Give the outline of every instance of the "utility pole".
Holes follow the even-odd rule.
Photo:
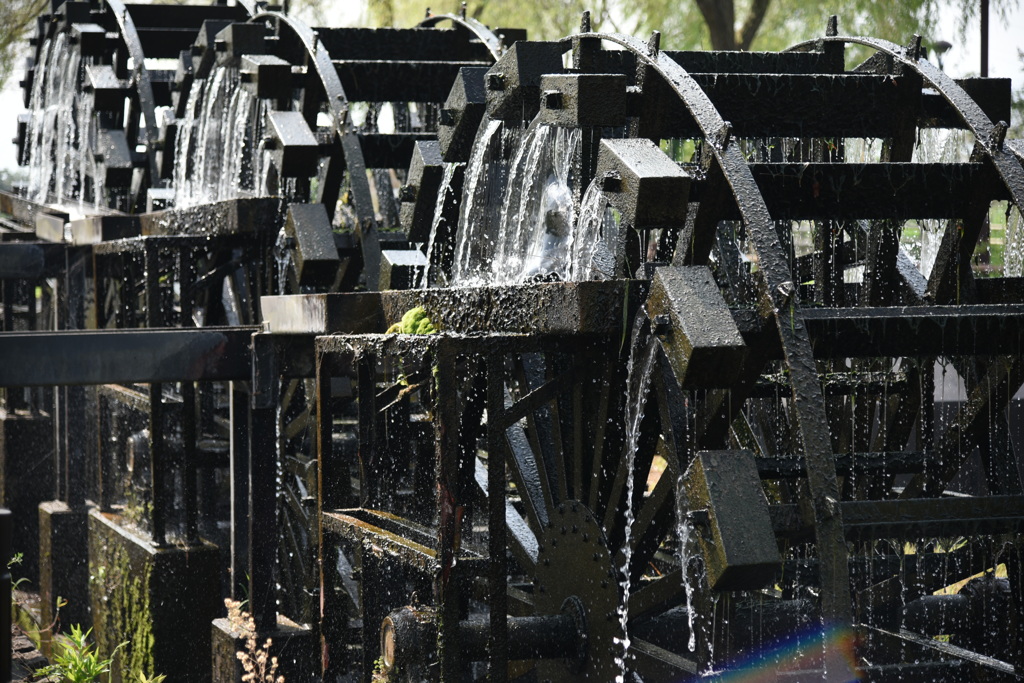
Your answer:
[[[984,78],[989,76],[988,62],[989,42],[989,0],[981,0],[980,16],[981,40],[981,59],[980,76]]]

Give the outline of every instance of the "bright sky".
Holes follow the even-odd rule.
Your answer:
[[[1024,3],[1021,3],[1006,21],[1002,21],[993,13],[990,24],[990,77],[1012,77],[1014,91],[1024,85],[1024,67],[1017,55],[1018,48],[1024,50]],[[944,39],[954,45],[944,57],[945,71],[955,77],[975,75],[980,71],[980,31],[977,19],[969,26],[966,42],[962,43],[956,36],[956,14],[948,9],[940,12],[940,30],[935,39]],[[16,134],[17,115],[24,111],[18,82],[22,76],[17,72],[0,93],[0,168],[16,168],[15,147],[9,140]],[[342,15],[337,23],[342,26],[354,19]],[[342,3],[343,7],[359,6],[352,3]]]
[[[1017,50],[1024,50],[1024,4],[1019,4],[1005,21],[999,18],[994,11],[990,13],[989,64],[989,76],[1012,78],[1014,91],[1024,85],[1024,66],[1017,54]],[[980,74],[980,25],[976,17],[967,30],[966,43],[962,43],[956,36],[957,14],[945,6],[939,16],[939,35],[935,36],[936,40],[946,40],[954,45],[943,57],[946,72],[955,77]]]

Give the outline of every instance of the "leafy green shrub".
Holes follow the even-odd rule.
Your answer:
[[[38,671],[39,674],[56,676],[61,683],[93,683],[99,680],[101,676],[110,672],[113,654],[108,658],[102,658],[97,651],[95,645],[89,643],[88,639],[91,629],[85,631],[78,625],[73,625],[69,636],[56,640],[53,658],[54,663]]]

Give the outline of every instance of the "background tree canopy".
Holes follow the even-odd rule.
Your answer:
[[[48,0],[1,0],[0,5],[0,87],[13,73],[17,60],[34,28],[35,17],[42,13],[48,4]]]
[[[577,29],[582,10],[590,8],[596,28],[638,35],[661,30],[663,46],[671,49],[776,50],[822,34],[830,13],[840,16],[840,33],[865,34],[905,44],[914,33],[922,35],[927,43],[937,17],[938,0],[903,0],[893,3],[884,3],[873,0],[837,0],[831,4],[808,0],[633,0],[628,3],[617,0],[557,0],[553,2],[509,2],[505,0],[472,0],[466,9],[470,15],[491,26],[514,26],[528,28],[531,38],[548,39],[561,37]],[[409,26],[423,16],[424,0],[367,0],[370,20],[377,25]],[[976,10],[977,0],[953,0],[963,5],[964,25]],[[1016,0],[992,4],[1005,10]],[[435,6],[438,11],[454,9]],[[295,0],[300,3],[313,0]]]
[[[905,44],[914,33],[922,35],[926,47],[934,43],[939,4],[955,3],[960,20],[960,40],[969,22],[977,16],[981,0],[901,0],[897,2],[879,2],[875,0],[834,0],[828,4],[815,0],[610,0],[471,0],[467,7],[468,14],[489,25],[527,28],[532,39],[555,39],[577,31],[582,10],[591,9],[595,28],[643,36],[656,29],[662,33],[661,46],[670,49],[778,50],[823,34],[829,14],[839,15],[841,33],[878,37]],[[17,58],[23,53],[34,27],[34,20],[48,5],[49,0],[0,0],[0,86],[14,74]],[[428,3],[437,11],[455,11],[459,4],[452,0],[363,0],[364,22],[379,26],[412,26],[422,18]],[[290,0],[291,7],[313,24],[337,24],[337,3],[352,0]],[[992,0],[993,21],[1003,18],[1020,0]],[[1014,100],[1019,112],[1024,109],[1024,84],[1020,84]],[[159,2],[189,4],[203,0],[155,0]],[[859,55],[851,49],[851,60]]]
[[[953,5],[959,18],[957,40],[966,42],[968,25],[978,17],[981,0],[901,0],[897,2],[879,2],[875,0],[833,0],[827,4],[816,0],[606,0],[548,0],[542,1],[472,0],[467,3],[467,14],[489,25],[527,28],[531,39],[556,39],[577,31],[583,10],[591,10],[594,29],[644,36],[655,30],[661,31],[661,46],[666,49],[780,50],[824,34],[829,15],[838,14],[840,34],[873,36],[904,45],[916,34],[922,36],[924,45],[931,50],[936,41],[953,36],[936,36],[939,7]],[[424,0],[366,0],[368,22],[378,26],[412,26],[423,17]],[[1017,83],[1013,98],[1014,117],[1012,135],[1024,136],[1024,83]],[[1006,21],[1008,13],[1019,4],[1019,0],[990,0],[992,21]],[[851,65],[868,55],[862,49],[851,45],[846,52]],[[453,11],[458,4],[451,2],[451,7],[434,5],[434,11]],[[318,0],[291,0],[298,7]],[[1024,52],[1018,55],[1024,67]]]

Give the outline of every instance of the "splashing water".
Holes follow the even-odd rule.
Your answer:
[[[418,287],[423,288],[429,287],[434,277],[432,265],[441,260],[441,255],[433,252],[440,247],[436,243],[436,238],[442,228],[441,224],[446,220],[443,209],[448,195],[452,190],[452,181],[455,176],[456,164],[449,163],[444,166],[443,175],[437,197],[427,250],[427,265],[421,272]]]
[[[968,131],[958,130],[925,129],[919,132],[920,143],[915,148],[913,161],[917,163],[953,163],[969,161],[973,137]],[[923,219],[918,222],[920,229],[920,246],[918,262],[921,273],[927,278],[930,274],[938,254],[947,220]]]
[[[1019,277],[1024,275],[1024,217],[1021,212],[1016,206],[1010,205],[1007,218],[1005,235],[1006,245],[1004,255],[1004,275],[1008,277]]]
[[[499,206],[504,193],[505,165],[501,161],[503,147],[502,124],[500,120],[489,120],[481,127],[475,140],[466,172],[465,186],[461,208],[453,269],[453,281],[457,284],[470,284],[483,281],[497,234],[499,221],[493,208]]]
[[[192,86],[184,120],[180,122],[176,141],[174,178],[175,206],[181,208],[247,195],[265,194],[269,167],[267,154],[261,153],[266,103],[256,98],[246,89],[240,86],[239,71],[236,67],[217,66],[207,79],[198,79]]]
[[[30,101],[30,116],[27,133],[25,154],[28,165],[28,198],[36,202],[75,200],[100,204],[104,197],[103,173],[89,150],[94,148],[95,129],[92,97],[77,97],[77,85],[80,81],[83,67],[79,50],[69,49],[67,33],[60,33],[56,38],[46,41],[41,51],[42,57],[34,79]]]
[[[681,577],[686,597],[686,603],[687,617],[689,629],[688,650],[693,653],[696,649],[695,618],[693,605],[694,587],[691,581],[688,569],[690,561],[693,557],[693,545],[695,538],[693,525],[686,515],[686,506],[682,496],[677,496],[677,535],[679,540],[678,553],[678,558],[681,569]],[[682,482],[682,476],[676,490],[683,491]]]
[[[631,353],[627,363],[626,440],[625,458],[627,470],[625,527],[622,547],[624,560],[621,570],[623,577],[620,583],[622,596],[617,609],[623,637],[615,641],[622,646],[622,653],[615,658],[620,671],[615,683],[624,683],[626,674],[628,652],[630,645],[628,630],[628,606],[631,589],[631,565],[633,550],[631,543],[632,529],[635,518],[633,503],[635,488],[635,464],[647,395],[650,388],[656,357],[656,345],[648,343],[641,348],[640,343],[645,318],[639,317],[634,326],[632,337]]]
[[[491,262],[491,284],[514,284],[526,278],[556,273],[565,259],[564,251],[569,232],[575,224],[575,212],[570,185],[571,164],[581,137],[578,130],[534,123],[528,130],[513,160],[508,185],[510,189],[501,216],[501,237]]]
[[[580,142],[580,131],[536,123],[531,125],[520,140],[515,132],[498,137],[500,123],[491,121],[483,128],[475,143],[467,173],[465,196],[460,221],[453,280],[456,285],[492,285],[515,284],[527,279],[568,278],[566,264],[576,223],[576,208],[572,193],[575,182],[571,166]]]
[[[613,242],[615,227],[605,194],[601,191],[598,183],[594,181],[590,185],[583,197],[576,229],[571,233],[568,246],[568,254],[564,279],[570,281],[599,280],[611,279],[615,274],[615,246]]]

